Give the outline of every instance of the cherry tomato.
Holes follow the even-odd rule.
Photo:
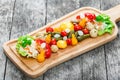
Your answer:
[[[51,49],[46,49],[45,52],[45,58],[50,58],[51,54]]]
[[[89,34],[89,30],[85,28],[85,29],[82,30],[84,34]]]
[[[80,15],[76,16],[76,19],[79,20],[80,20]]]
[[[46,30],[46,32],[53,32],[53,28],[49,27],[47,27]]]
[[[50,43],[50,45],[56,45],[57,44],[56,39],[52,39]]]
[[[40,45],[42,43],[46,41],[39,39],[34,40],[36,41],[36,43]]]
[[[72,41],[69,37],[66,41],[68,45],[71,45],[72,43]]]
[[[74,28],[75,31],[82,30],[82,27],[80,25],[76,24],[75,23]]]
[[[86,17],[91,21],[95,20],[96,17],[95,14],[91,13],[85,13],[85,17]]]
[[[46,49],[50,49],[50,46],[47,42],[46,45]]]
[[[66,31],[62,31],[61,34],[63,37],[66,36],[67,36],[67,32]]]

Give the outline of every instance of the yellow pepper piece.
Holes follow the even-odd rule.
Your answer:
[[[66,48],[67,46],[67,45],[66,41],[62,40],[59,40],[58,42],[57,40],[57,44],[58,48]]]
[[[39,55],[38,53],[37,60],[40,62],[44,62],[45,60],[45,50],[42,49],[40,53]]]
[[[83,18],[79,23],[80,27],[81,25],[83,29],[84,28],[86,24],[87,21],[86,18]]]
[[[72,34],[72,45],[76,45],[78,42],[78,41],[75,36],[75,34]]]
[[[46,43],[50,43],[51,39],[51,34],[48,34],[45,39]]]
[[[54,32],[61,32],[61,31],[60,27],[55,27],[54,30]]]
[[[74,30],[74,25],[70,22],[65,22],[61,24],[60,27],[61,31],[64,31],[66,29]]]

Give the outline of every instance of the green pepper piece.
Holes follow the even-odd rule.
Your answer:
[[[78,36],[77,39],[79,42],[91,36],[88,34],[84,34],[86,35]]]
[[[71,35],[75,33],[73,29],[72,31],[69,32],[68,37],[69,38],[71,38],[73,36]]]
[[[78,32],[75,32],[75,36],[77,37],[78,36]]]
[[[55,38],[58,42],[58,40],[62,40],[64,38],[62,37],[57,38],[53,37],[54,40]]]

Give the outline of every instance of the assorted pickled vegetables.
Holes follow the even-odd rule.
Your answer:
[[[22,56],[30,58],[30,57],[33,58],[37,59],[39,62],[43,62],[46,60],[44,59],[50,58],[52,53],[56,53],[59,49],[63,49],[68,47],[66,46],[74,46],[78,44],[81,41],[89,37],[96,38],[94,37],[100,36],[106,33],[108,33],[112,34],[113,28],[114,26],[110,19],[110,17],[108,15],[104,14],[95,15],[94,13],[86,13],[78,15],[77,15],[74,21],[64,22],[58,27],[52,28],[53,27],[48,27],[46,28],[46,32],[42,33],[42,32],[37,33],[35,36],[31,36],[27,35],[19,37],[16,45],[16,49],[18,53]]]

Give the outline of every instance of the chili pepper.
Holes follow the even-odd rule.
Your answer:
[[[72,34],[72,45],[76,45],[78,42],[78,41],[75,36],[75,34]]]

